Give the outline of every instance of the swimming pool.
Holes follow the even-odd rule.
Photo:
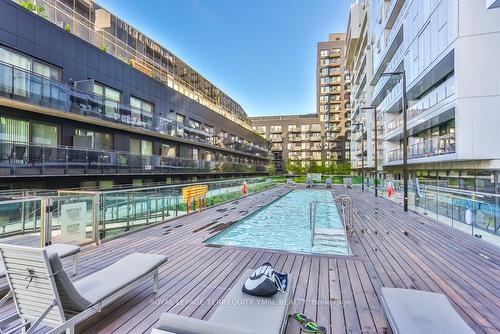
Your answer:
[[[320,253],[349,255],[349,247],[338,210],[334,203],[331,191],[325,190],[294,190],[277,200],[238,222],[206,241],[210,244],[239,246],[261,248],[303,253]],[[324,228],[337,231],[343,235],[327,242],[315,242],[312,246],[309,203],[314,201],[331,203],[318,205],[316,224],[317,230]]]

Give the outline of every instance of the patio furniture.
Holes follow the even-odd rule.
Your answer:
[[[325,188],[332,188],[332,178],[327,178],[325,181]]]
[[[81,250],[79,246],[67,244],[56,243],[45,247],[45,249],[49,255],[54,253],[58,255],[61,259],[72,256],[73,270],[73,275],[77,275],[77,267],[78,257],[80,250]],[[6,279],[6,272],[5,267],[1,261],[0,263],[0,280]]]
[[[29,161],[34,167],[35,163],[41,163],[48,162],[52,153],[52,148],[48,147],[38,146],[31,146],[29,152]]]
[[[0,161],[7,161],[10,163],[15,163],[16,161],[20,161],[26,163],[28,162],[26,156],[25,158],[26,149],[27,147],[23,145],[13,144],[13,145],[10,151],[10,154],[4,153],[3,152],[0,156]]]
[[[344,178],[343,180],[345,188],[352,188],[352,178]]]
[[[271,297],[255,297],[242,292],[242,287],[249,276],[253,273],[253,269],[245,270],[236,284],[230,290],[226,297],[221,300],[217,308],[208,321],[200,320],[169,313],[163,313],[158,323],[152,331],[152,334],[168,334],[172,333],[179,334],[280,334],[284,332],[291,305],[291,276],[289,275],[288,289],[283,293],[278,293]]]
[[[305,187],[308,188],[312,188],[313,186],[313,181],[312,177],[307,176],[309,177],[306,178],[306,182]]]
[[[295,187],[296,185],[293,181],[293,179],[289,178],[288,178],[286,182],[286,187]]]
[[[389,326],[393,334],[419,334],[423,333],[430,334],[473,334],[474,332],[459,315],[452,306],[446,297],[442,294],[409,289],[389,288],[383,287],[381,290],[381,303]]]
[[[100,312],[103,308],[127,294],[152,278],[154,292],[158,292],[158,269],[168,260],[164,255],[133,253],[98,271],[72,283],[63,267],[59,256],[54,253],[49,255],[46,249],[42,249],[8,244],[0,244],[0,255],[6,267],[7,277],[15,302],[17,313],[0,321],[0,327],[20,316],[22,323],[22,327],[30,327],[24,329],[23,333],[30,334],[40,329],[38,325],[46,325],[54,328],[46,333],[55,334],[65,331],[72,334],[76,325],[81,322]]]

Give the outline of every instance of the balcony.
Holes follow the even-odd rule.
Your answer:
[[[0,173],[1,177],[36,176],[97,175],[136,174],[177,174],[200,173],[224,173],[228,172],[255,173],[265,173],[266,164],[249,164],[221,161],[208,161],[156,155],[139,155],[128,152],[93,149],[65,146],[50,146],[2,141],[0,145]]]
[[[219,145],[213,134],[202,130],[188,127],[171,119],[157,117],[156,115],[145,115],[134,112],[130,106],[90,92],[79,90],[68,84],[42,76],[8,64],[0,62],[0,97],[4,97],[21,102],[54,110],[103,120],[149,131],[186,139],[195,142],[226,148],[226,146]],[[263,157],[268,157],[270,153],[268,149],[255,145],[234,145],[238,151]]]
[[[301,128],[297,126],[291,126],[288,128],[288,132],[291,133],[299,133],[301,132]]]
[[[320,151],[322,150],[322,146],[320,145],[311,145],[310,150],[313,151]]]
[[[292,142],[301,142],[303,140],[301,136],[300,135],[298,136],[289,136],[289,141]]]
[[[283,138],[280,136],[278,137],[271,137],[270,139],[272,143],[279,143],[283,142]]]
[[[408,146],[408,159],[428,158],[448,154],[455,153],[455,134],[451,134],[433,138],[420,143],[413,144]],[[403,160],[403,150],[400,148],[387,152],[387,162],[395,162]]]
[[[289,147],[289,151],[301,151],[305,149],[305,148],[302,147],[302,145],[293,145]]]
[[[450,101],[449,98],[455,94],[455,81],[453,75],[444,82],[423,96],[418,101],[414,101],[407,111],[407,120],[409,129],[415,126],[415,125],[424,126],[425,122],[421,123],[418,119],[421,114],[434,114],[435,110],[439,115],[443,116],[443,112],[439,110],[442,106]],[[397,135],[396,130],[399,130],[403,125],[403,114],[401,113],[394,118],[394,119],[387,123],[387,134],[386,139],[389,139]],[[446,112],[448,110],[442,109]]]

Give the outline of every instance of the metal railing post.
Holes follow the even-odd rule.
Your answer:
[[[40,226],[41,224],[40,239],[40,247],[42,248],[46,246],[51,244],[52,218],[52,199],[49,197],[43,197],[41,200],[41,221]]]
[[[99,207],[100,209],[99,200],[99,194],[94,194],[92,199],[93,203],[92,223],[93,229],[93,240],[96,244],[96,245],[100,244],[100,229],[99,231],[100,226],[99,221]]]

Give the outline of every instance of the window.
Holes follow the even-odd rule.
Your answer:
[[[276,133],[282,132],[282,127],[280,126],[273,125],[275,126],[271,126],[270,129],[271,132]]]
[[[4,142],[29,143],[29,121],[15,119],[4,117],[0,117],[0,140]]]
[[[58,143],[58,127],[55,125],[44,123],[32,122],[32,126],[31,141],[33,144],[40,145],[56,146]]]
[[[328,55],[328,50],[321,50],[320,52],[320,56],[323,57],[327,57]]]
[[[193,148],[192,151],[192,159],[195,160],[199,160],[199,149],[197,148]]]
[[[119,119],[119,109],[121,101],[121,92],[112,88],[103,85],[98,83],[94,83],[94,87],[93,92],[98,95],[104,98],[104,115],[113,119]]]
[[[192,128],[196,129],[200,129],[201,127],[201,123],[195,120],[191,119],[189,119],[189,126]]]
[[[0,61],[25,70],[31,72],[38,74],[50,79],[59,80],[61,79],[61,70],[58,68],[39,61],[23,54],[2,46],[0,46]]]
[[[255,129],[256,132],[261,133],[265,133],[266,131],[266,126],[260,125],[261,126],[256,126]]]
[[[214,134],[214,127],[210,126],[205,124],[204,127],[204,131],[212,135]]]
[[[161,156],[164,157],[170,157],[168,158],[176,157],[177,155],[177,147],[173,145],[169,144],[162,144],[161,147]]]
[[[184,124],[185,116],[181,114],[176,114],[176,122],[180,124]]]
[[[140,139],[130,138],[129,142],[130,144],[130,153],[134,155],[149,156],[151,156],[153,152],[153,143],[152,141]]]
[[[21,96],[27,96],[31,94],[51,96],[50,85],[42,85],[42,80],[39,76],[49,79],[61,80],[61,69],[41,62],[23,54],[2,46],[0,46],[0,62],[8,64],[0,66],[0,90],[10,92],[14,89],[14,94]],[[31,78],[31,73],[37,74]],[[14,74],[12,72],[14,67]]]
[[[153,123],[154,105],[150,103],[135,97],[130,97],[131,113],[131,118],[132,124],[140,125],[146,127],[152,127]]]
[[[73,137],[73,145],[77,147],[82,147],[94,149],[100,149],[113,150],[113,138],[111,134],[91,130],[81,129],[75,129],[75,134]]]

